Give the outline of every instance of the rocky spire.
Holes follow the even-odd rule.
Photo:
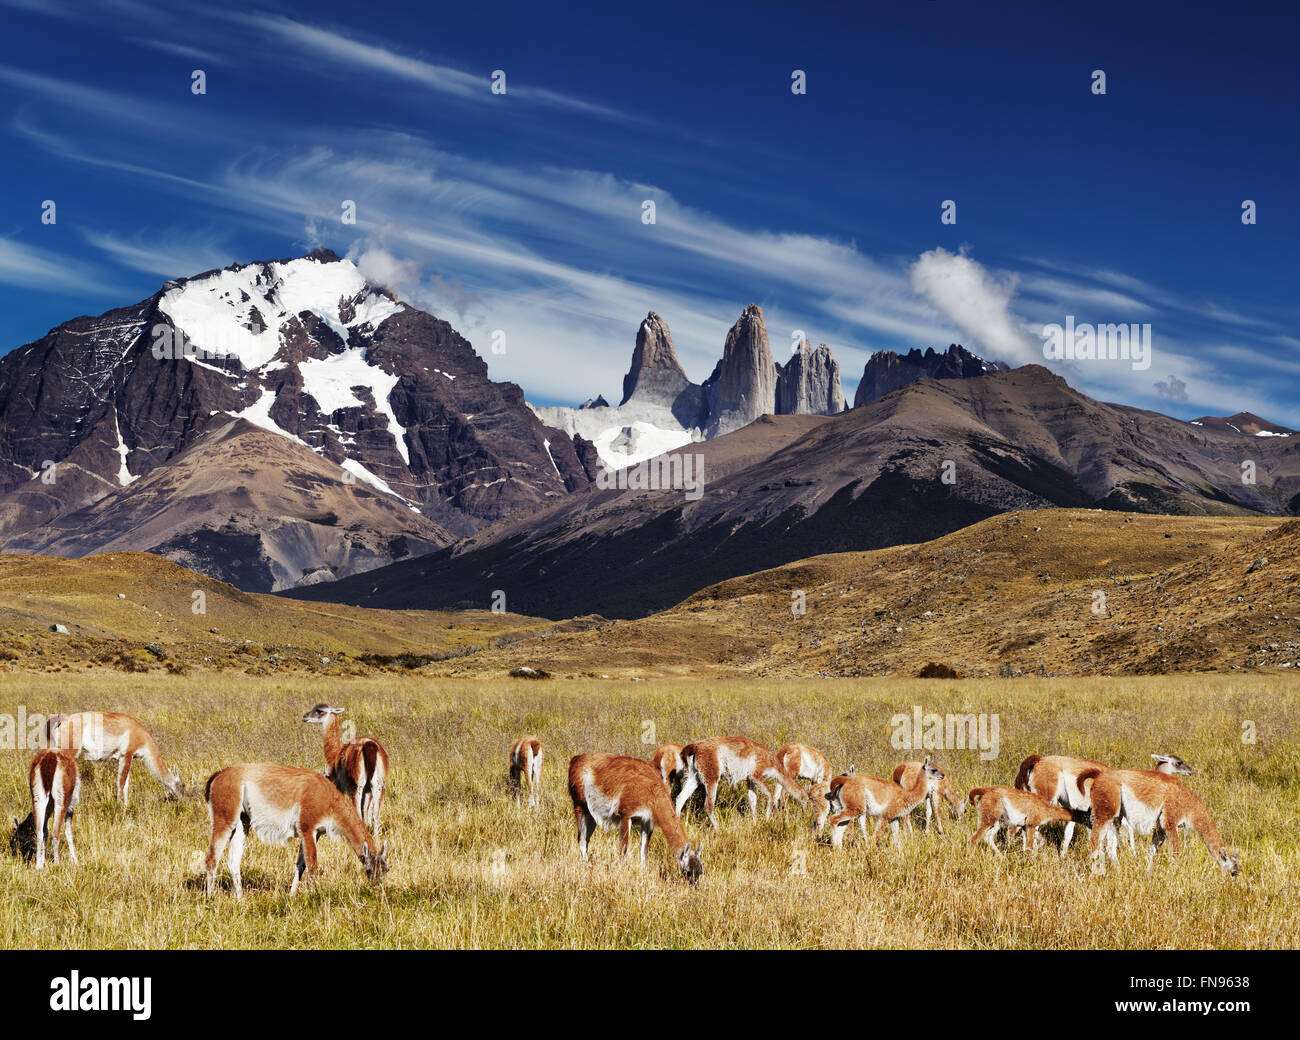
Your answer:
[[[623,397],[620,405],[625,404],[634,397],[646,398],[671,406],[684,389],[691,385],[676,355],[668,325],[652,310],[639,327],[630,369],[623,379]]]
[[[821,344],[815,351],[811,349],[808,340],[804,339],[799,350],[793,354],[779,373],[776,390],[776,414],[837,414],[845,410],[845,399],[842,390],[839,365],[827,345]]]
[[[773,362],[761,307],[751,302],[726,336],[723,357],[704,385],[708,416],[705,435],[711,437],[742,428],[761,416],[776,413],[775,395],[778,369]]]

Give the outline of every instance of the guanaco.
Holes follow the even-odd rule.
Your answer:
[[[682,758],[682,747],[675,744],[665,744],[656,748],[649,760],[659,771],[665,787],[671,792],[674,783],[682,778],[685,769],[685,765]]]
[[[323,748],[327,776],[343,795],[353,799],[359,816],[377,837],[380,830],[380,814],[389,768],[389,756],[381,744],[372,738],[364,737],[343,742],[338,717],[344,709],[322,703],[315,706],[303,715],[303,723],[322,725],[323,732]]]
[[[995,853],[1003,854],[994,842],[999,826],[1009,827],[1009,833],[1018,828],[1022,831],[1022,849],[1036,854],[1043,843],[1040,829],[1044,824],[1056,820],[1067,821],[1072,819],[1071,811],[1030,791],[1000,786],[972,788],[967,797],[972,805],[979,801],[979,826],[970,843],[975,846],[982,838]],[[1032,850],[1029,845],[1029,831],[1033,833]]]
[[[117,784],[118,798],[124,807],[128,804],[130,776],[133,760],[140,759],[150,772],[165,788],[169,798],[183,797],[187,792],[176,769],[168,770],[158,745],[139,720],[124,713],[88,711],[51,717],[45,726],[49,747],[69,751],[90,761],[113,759],[119,762]]]
[[[72,864],[78,863],[72,833],[72,820],[80,795],[80,776],[75,756],[71,751],[42,749],[37,752],[29,766],[28,781],[32,810],[21,822],[15,817],[9,848],[27,862],[35,861],[35,868],[41,869],[45,867],[47,834],[53,861],[60,863],[60,835],[65,837]]]
[[[808,795],[788,776],[770,749],[744,736],[705,739],[685,746],[682,751],[685,768],[685,779],[676,801],[676,809],[679,814],[697,788],[703,786],[705,793],[705,811],[712,826],[717,830],[718,824],[714,812],[717,790],[722,781],[746,784],[751,815],[756,814],[758,792],[767,797],[767,815],[771,813],[773,795],[763,780],[773,780],[791,796],[804,805],[809,804]]]
[[[793,743],[782,746],[776,754],[777,761],[788,776],[795,780],[808,780],[814,785],[831,778],[831,772],[828,760],[820,750],[804,744]],[[773,797],[773,807],[779,809],[784,801],[786,794],[785,789],[778,784]]]
[[[836,812],[829,820],[833,847],[842,848],[844,831],[854,819],[858,820],[863,836],[866,840],[866,815],[877,818],[872,839],[883,838],[883,827],[888,822],[896,845],[901,848],[899,821],[936,790],[945,775],[927,756],[912,786],[906,788],[894,782],[864,775],[843,775],[832,781],[829,797]]]
[[[692,848],[658,770],[648,762],[634,758],[601,753],[575,755],[569,765],[568,783],[577,830],[579,851],[584,862],[588,859],[588,842],[598,826],[620,827],[619,854],[626,857],[632,824],[638,825],[641,834],[640,857],[644,866],[648,842],[655,828],[659,828],[684,877],[694,885],[702,874],[702,843]]]
[[[527,803],[530,807],[539,805],[541,772],[544,752],[544,746],[541,740],[531,735],[519,738],[511,747],[509,757],[509,773],[512,786],[517,790],[523,787],[527,792]]]
[[[386,842],[375,851],[375,840],[350,799],[323,775],[310,770],[262,763],[229,766],[210,775],[203,790],[211,822],[210,846],[205,860],[208,896],[215,891],[217,867],[224,852],[229,849],[228,864],[236,897],[242,899],[241,859],[250,830],[265,843],[279,846],[296,837],[301,839],[290,894],[295,895],[304,877],[310,882],[318,875],[317,840],[323,836],[339,837],[353,848],[371,882],[380,882],[387,871]]]
[[[933,824],[938,834],[942,835],[943,831],[940,808],[940,799],[946,799],[949,803],[954,820],[960,820],[966,811],[967,803],[953,784],[950,775],[945,775],[934,792],[923,801],[926,830]],[[907,789],[915,783],[916,774],[920,772],[923,766],[922,761],[910,761],[902,763],[894,769],[892,781]],[[910,830],[912,823],[912,813],[904,819]]]
[[[1089,796],[1092,804],[1093,822],[1089,851],[1098,872],[1104,872],[1107,854],[1112,862],[1117,862],[1114,826],[1120,819],[1127,820],[1133,829],[1151,837],[1146,868],[1151,870],[1158,847],[1167,837],[1172,856],[1179,852],[1179,828],[1187,828],[1199,834],[1214,860],[1224,872],[1236,876],[1240,870],[1238,857],[1226,847],[1213,820],[1203,804],[1176,776],[1157,770],[1090,770],[1083,771],[1076,781],[1080,791]]]

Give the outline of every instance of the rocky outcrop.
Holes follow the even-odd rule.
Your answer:
[[[703,399],[700,387],[689,380],[677,358],[668,325],[652,310],[639,327],[630,368],[623,381],[623,396],[620,407],[633,402],[660,406],[668,409],[682,427],[687,429],[700,424]]]
[[[835,415],[845,410],[845,400],[842,389],[839,365],[827,345],[821,344],[814,352],[805,338],[797,352],[793,354],[779,373],[776,391],[776,414],[791,414]]]
[[[762,416],[776,413],[776,388],[778,369],[773,361],[761,308],[751,302],[729,331],[725,341],[723,357],[703,386],[707,416],[704,428],[705,437],[710,438],[742,428]]]
[[[946,352],[937,352],[931,347],[923,352],[914,348],[904,355],[891,351],[878,351],[868,361],[854,397],[854,407],[859,407],[921,378],[955,379],[977,377],[991,372],[1008,370],[1008,366],[1000,362],[990,362],[978,357],[957,344],[951,344]]]

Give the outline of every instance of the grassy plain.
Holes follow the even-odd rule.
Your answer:
[[[393,758],[384,820],[391,871],[383,888],[370,887],[351,852],[336,842],[321,843],[325,875],[305,896],[287,896],[295,849],[250,843],[244,859],[245,900],[204,897],[201,860],[209,837],[205,807],[198,799],[170,802],[138,764],[125,813],[112,800],[112,764],[87,766],[74,832],[81,861],[37,871],[0,855],[0,947],[634,947],[1300,947],[1300,692],[1291,676],[1213,675],[1088,679],[580,680],[442,679],[394,673],[370,677],[120,674],[0,674],[0,713],[113,708],[141,717],[192,788],[223,764],[260,760],[319,767],[319,730],[300,723],[301,712],[321,699],[344,706],[358,733],[381,739]],[[775,747],[794,739],[821,746],[835,766],[883,776],[910,753],[890,747],[891,715],[923,711],[998,714],[999,755],[987,762],[970,749],[936,752],[960,787],[1011,782],[1021,757],[1032,751],[1088,754],[1118,765],[1146,768],[1152,751],[1175,751],[1197,769],[1187,783],[1202,797],[1243,864],[1240,878],[1223,878],[1198,840],[1190,837],[1176,862],[1162,853],[1150,875],[1123,849],[1119,867],[1101,878],[1089,872],[1081,834],[1063,861],[1051,847],[1034,859],[970,849],[973,813],[938,835],[905,832],[902,851],[852,840],[842,854],[814,841],[806,812],[795,806],[772,820],[747,818],[739,789],[723,799],[720,833],[689,816],[686,829],[705,846],[705,878],[695,890],[678,881],[657,834],[646,869],[616,860],[614,832],[597,834],[590,867],[578,862],[565,776],[569,755],[596,749],[648,756],[647,736],[664,743],[740,732]],[[542,807],[531,812],[511,798],[506,785],[506,749],[526,731],[547,743]],[[0,811],[24,814],[27,750],[0,751]],[[1256,743],[1242,741],[1245,723],[1253,723]]]

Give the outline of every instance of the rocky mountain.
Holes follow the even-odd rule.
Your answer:
[[[1274,436],[1289,437],[1298,432],[1261,418],[1253,413],[1240,412],[1235,415],[1224,417],[1203,416],[1191,421],[1193,425],[1237,433],[1245,436],[1260,437],[1270,437]]]
[[[773,362],[761,308],[751,302],[725,337],[723,356],[703,386],[707,411],[704,433],[709,438],[740,429],[762,416],[776,414],[776,387],[778,368]]]
[[[338,583],[296,590],[294,596],[379,607],[482,607],[491,589],[505,590],[510,610],[554,618],[596,613],[609,617],[641,617],[680,601],[707,584],[818,554],[877,548],[932,539],[1006,510],[1064,506],[1175,514],[1300,515],[1300,439],[1264,438],[1250,444],[1255,483],[1243,482],[1241,435],[1195,426],[1157,413],[1094,401],[1039,365],[972,379],[922,379],[837,416],[767,416],[738,431],[690,447],[696,472],[704,474],[703,494],[692,500],[681,489],[623,490],[590,487],[522,517],[508,519],[453,547]]]
[[[667,324],[652,310],[639,327],[630,368],[623,381],[623,396],[620,407],[633,403],[646,403],[667,407],[682,428],[689,429],[700,425],[703,418],[703,396],[701,388],[689,380],[677,357]]]
[[[845,410],[845,402],[841,382],[839,365],[829,348],[822,343],[814,352],[805,338],[799,351],[795,352],[779,372],[776,390],[776,414],[835,415]]]
[[[1000,362],[990,362],[976,356],[958,344],[951,344],[947,351],[940,353],[929,347],[924,352],[914,348],[904,355],[891,351],[878,351],[868,361],[854,397],[854,408],[879,399],[892,391],[924,377],[940,379],[972,378],[992,372],[1008,370],[1008,366]]]
[[[207,539],[206,573],[226,579],[255,572],[254,586],[274,588],[346,574],[465,536],[522,508],[531,508],[587,485],[589,478],[569,435],[544,426],[525,404],[519,386],[488,380],[486,364],[451,326],[367,282],[353,264],[323,249],[304,257],[241,265],[172,281],[140,304],[70,321],[0,359],[0,549],[44,547],[43,551],[94,552],[105,546],[172,552],[193,563],[194,545]],[[178,498],[153,503],[173,517],[165,523],[143,524],[148,495],[133,486],[198,449],[207,453],[201,491],[184,471],[156,478]],[[242,419],[234,440],[242,442],[248,423],[276,436],[264,468],[245,452],[238,467],[215,446],[231,446],[231,419]],[[291,468],[310,488],[273,488],[285,451],[297,457]],[[303,524],[327,527],[296,549],[286,547]],[[204,519],[197,528],[179,519],[179,513]],[[327,493],[316,485],[321,479],[338,485]]]

